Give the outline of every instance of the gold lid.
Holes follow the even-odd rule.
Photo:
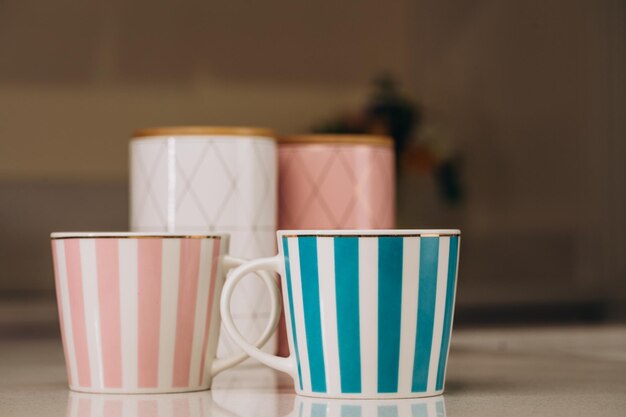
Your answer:
[[[224,126],[174,126],[170,127],[161,127],[147,128],[136,130],[133,134],[133,138],[141,138],[157,136],[182,136],[205,135],[236,136],[253,136],[264,137],[275,140],[274,132],[270,128],[254,127]]]
[[[361,134],[305,134],[303,135],[295,135],[278,137],[278,141],[280,145],[301,144],[337,144],[360,145],[385,146],[393,146],[393,141],[389,136]]]

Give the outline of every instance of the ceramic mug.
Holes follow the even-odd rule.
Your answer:
[[[216,361],[215,356],[220,327],[218,303],[227,270],[242,264],[242,260],[227,255],[230,237],[226,234],[187,235],[132,233],[53,233],[51,237],[59,315],[70,390],[109,393],[161,393],[208,390],[214,375],[243,361],[248,355],[239,354]],[[262,346],[270,337],[278,317],[278,309],[272,309],[270,322],[255,345]],[[271,275],[265,273],[262,277],[267,285],[275,285]]]
[[[135,132],[129,146],[130,158],[130,228],[137,232],[165,232],[185,234],[199,231],[228,233],[231,237],[229,253],[236,257],[253,258],[269,256],[275,253],[275,237],[277,214],[277,147],[273,132],[266,128],[205,126],[179,126],[142,129]],[[270,302],[259,280],[249,277],[239,288],[233,302],[238,327],[244,332],[248,341],[253,342],[262,334],[270,313]],[[219,339],[218,356],[222,357],[242,351],[226,336]],[[265,347],[265,351],[276,352],[276,338],[272,337]]]
[[[333,398],[407,398],[437,395],[443,393],[446,364],[451,333],[457,276],[460,230],[323,230],[319,231],[281,231],[277,232],[279,255],[251,261],[236,269],[225,284],[221,301],[223,325],[244,351],[265,364],[292,376],[297,394]],[[260,351],[245,341],[234,326],[229,304],[238,281],[245,275],[258,270],[278,272],[282,278],[282,297],[285,308],[290,356],[282,358]]]

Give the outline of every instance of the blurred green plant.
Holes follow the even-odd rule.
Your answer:
[[[463,158],[451,148],[449,143],[438,129],[422,129],[422,113],[420,107],[401,92],[396,81],[390,74],[382,74],[373,79],[373,92],[362,110],[351,113],[344,113],[318,124],[311,130],[315,133],[360,134],[381,134],[393,137],[396,156],[396,171],[400,176],[403,171],[434,176],[440,196],[446,204],[457,205],[464,201],[465,191],[461,179]]]

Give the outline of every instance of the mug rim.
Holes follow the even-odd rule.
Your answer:
[[[268,128],[262,127],[234,126],[165,126],[163,127],[153,127],[138,129],[133,132],[131,140],[139,140],[166,136],[164,137],[198,136],[204,137],[209,136],[257,137],[269,139],[275,141],[275,134],[273,130]]]
[[[203,232],[196,233],[156,232],[54,232],[50,234],[50,240],[69,239],[82,239],[105,238],[132,239],[152,238],[171,239],[219,239],[229,236],[225,233],[216,233],[206,234]]]
[[[458,229],[322,229],[300,230],[278,230],[277,235],[281,237],[340,237],[344,236],[359,237],[435,237],[460,236],[462,232]]]
[[[393,145],[393,139],[387,135],[365,134],[300,134],[296,135],[279,136],[277,140],[280,145],[353,145],[364,145],[390,147]]]

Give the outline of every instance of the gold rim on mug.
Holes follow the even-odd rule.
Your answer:
[[[305,145],[320,144],[343,145],[360,145],[383,146],[393,146],[393,141],[390,137],[382,135],[354,134],[304,134],[302,135],[278,136],[278,143],[281,145]]]
[[[152,238],[169,239],[220,239],[224,237],[224,234],[200,235],[191,234],[187,235],[174,233],[170,234],[142,232],[52,232],[50,238],[51,240],[74,239],[148,239]]]
[[[402,229],[392,230],[388,229],[354,230],[349,229],[336,231],[330,230],[278,230],[277,232],[280,237],[286,237],[290,238],[295,237],[444,237],[461,236],[461,231],[458,229],[434,229],[430,230],[426,229]]]
[[[237,137],[244,136],[248,137],[250,136],[259,137],[276,141],[275,135],[272,129],[261,127],[229,126],[172,126],[168,127],[162,127],[144,128],[136,130],[133,134],[132,140],[140,140],[158,136],[200,136],[204,135],[225,136],[230,136]]]

